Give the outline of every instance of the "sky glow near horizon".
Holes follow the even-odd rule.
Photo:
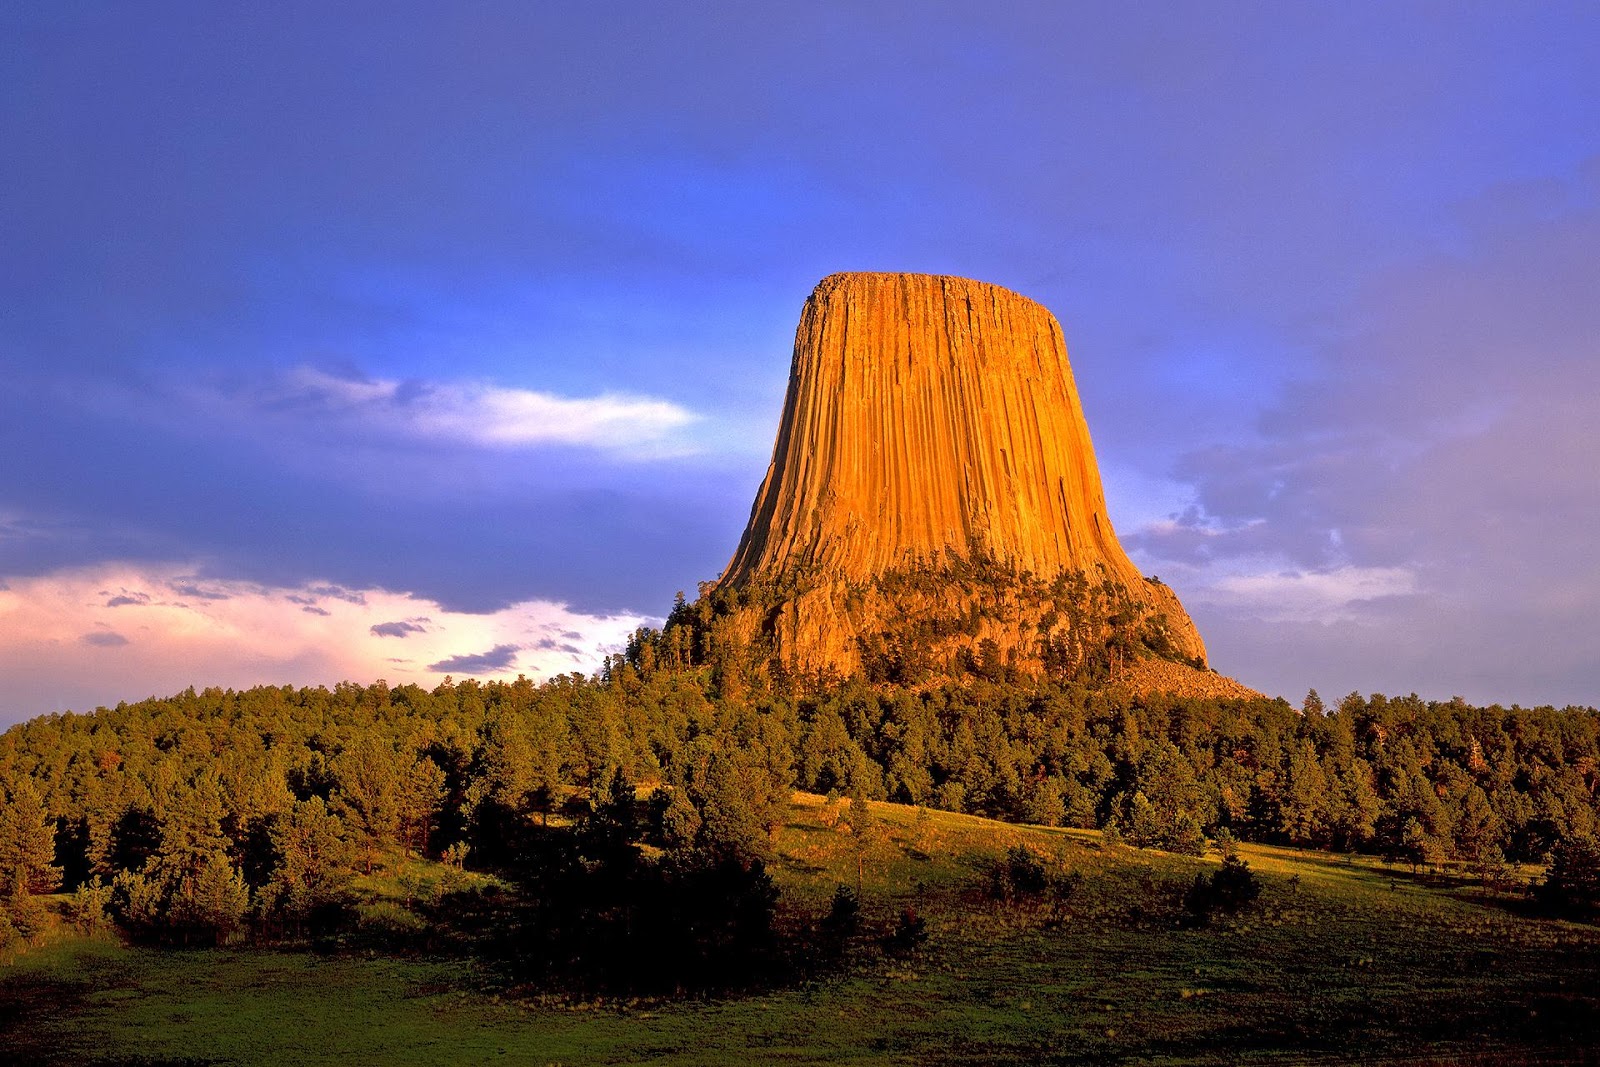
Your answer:
[[[410,594],[313,582],[291,588],[198,577],[184,567],[107,564],[14,581],[0,595],[0,644],[16,678],[43,691],[52,685],[71,686],[74,674],[88,671],[116,676],[124,700],[171,694],[174,679],[191,678],[185,685],[243,688],[258,684],[307,684],[306,679],[383,679],[394,685],[415,683],[431,689],[449,676],[511,681],[521,674],[540,679],[576,671],[586,675],[647,619],[636,615],[595,616],[572,613],[559,604],[537,601],[513,604],[491,613],[458,613]]]
[[[1068,5],[810,4],[802,12],[710,3],[687,14],[639,4],[601,12],[488,3],[457,11],[400,2],[379,18],[325,5],[10,8],[0,14],[0,375],[0,721],[210,686],[585,672],[730,558],[771,452],[800,305],[818,278],[840,269],[908,270],[979,277],[1038,299],[1061,320],[1122,543],[1190,607],[1217,668],[1273,695],[1385,691],[1506,703],[1600,704],[1600,564],[1588,543],[1600,525],[1600,96],[1600,10],[1580,3],[1461,10],[1429,4],[1153,4],[1116,12]]]

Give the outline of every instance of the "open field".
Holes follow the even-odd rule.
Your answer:
[[[972,817],[873,804],[883,839],[859,869],[822,798],[800,795],[778,843],[777,873],[791,918],[819,913],[839,883],[864,883],[866,933],[883,931],[907,905],[926,917],[929,941],[915,954],[887,956],[863,935],[848,973],[789,989],[715,1002],[568,1004],[522,1003],[498,996],[470,964],[453,960],[232,949],[200,951],[146,949],[64,935],[0,968],[0,1026],[9,1063],[63,1064],[848,1063],[1449,1063],[1600,1062],[1600,928],[1525,916],[1518,901],[1369,861],[1246,845],[1239,849],[1266,885],[1253,909],[1202,929],[1178,929],[1181,890],[1218,861],[1103,846],[1098,833],[1009,826]],[[1060,903],[1001,904],[986,894],[988,865],[1017,843],[1082,880]]]

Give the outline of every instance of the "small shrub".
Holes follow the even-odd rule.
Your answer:
[[[1052,874],[1047,889],[1047,893],[1050,909],[1046,921],[1047,926],[1058,927],[1066,923],[1069,917],[1068,905],[1081,888],[1084,880],[1082,874],[1076,870],[1063,874]]]
[[[1218,906],[1228,912],[1236,912],[1254,902],[1263,890],[1259,880],[1250,869],[1248,863],[1236,855],[1224,860],[1222,866],[1211,876],[1211,886]]]
[[[820,920],[819,931],[825,944],[837,949],[858,931],[860,920],[860,904],[855,892],[848,886],[840,884],[836,890],[828,913]]]
[[[24,891],[12,895],[3,909],[10,925],[20,939],[31,941],[39,937],[50,925],[48,910],[40,898]]]
[[[1225,859],[1221,867],[1209,876],[1199,873],[1185,896],[1184,907],[1191,924],[1198,926],[1206,926],[1216,911],[1233,914],[1252,904],[1259,896],[1262,890],[1261,884],[1246,862],[1235,855]]]
[[[1032,851],[1021,845],[1017,845],[1008,850],[1004,858],[993,865],[990,872],[990,893],[993,898],[1010,902],[1027,897],[1036,897],[1042,894],[1049,885],[1050,879],[1043,860]]]
[[[884,939],[884,949],[892,954],[902,955],[917,951],[928,939],[925,919],[911,907],[906,907],[900,914],[893,929]]]
[[[112,890],[101,878],[90,882],[81,883],[67,901],[64,910],[67,919],[84,935],[93,935],[110,922],[109,912]]]
[[[1156,846],[1180,855],[1202,856],[1206,848],[1206,841],[1198,819],[1190,813],[1185,812],[1180,814],[1171,827],[1156,840]]]

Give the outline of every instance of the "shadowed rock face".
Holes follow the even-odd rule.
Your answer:
[[[823,279],[806,303],[797,332],[791,376],[773,457],[741,542],[718,588],[778,590],[739,628],[771,641],[777,660],[804,670],[854,673],[875,633],[890,638],[907,615],[964,619],[956,644],[990,640],[1024,669],[1036,664],[1041,639],[1072,624],[1063,614],[1029,609],[1070,576],[1117,602],[1101,614],[1160,623],[1169,655],[1203,662],[1205,646],[1171,591],[1140,576],[1115,537],[1060,327],[1045,307],[997,286],[960,278],[910,274],[845,273]],[[955,645],[945,639],[929,650],[931,670],[942,674]],[[984,580],[969,581],[977,564]],[[919,590],[908,604],[908,582]]]

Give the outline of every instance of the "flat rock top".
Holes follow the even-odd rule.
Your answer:
[[[1025,301],[1049,313],[1042,305],[1014,291],[996,284],[954,275],[943,275],[909,272],[837,272],[824,277],[813,290],[813,299],[827,299],[842,291],[876,292],[886,288],[921,289],[937,289],[948,295],[967,295],[982,298],[992,298],[998,295],[1011,300]]]

